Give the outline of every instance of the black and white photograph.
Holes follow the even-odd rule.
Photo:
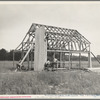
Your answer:
[[[100,98],[100,1],[0,1],[0,98],[41,98],[70,98],[74,97],[78,98],[82,97],[83,98],[87,97],[96,98]]]

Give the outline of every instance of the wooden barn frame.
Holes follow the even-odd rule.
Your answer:
[[[21,51],[21,59],[20,64],[21,66],[27,57],[28,67],[30,66],[29,59],[29,53],[31,56],[31,68],[33,65],[33,51],[34,53],[34,71],[39,71],[43,70],[45,62],[46,62],[47,58],[47,52],[54,52],[54,57],[55,55],[55,53],[58,52],[60,53],[60,63],[64,58],[65,53],[68,53],[69,57],[69,66],[71,69],[72,63],[72,62],[71,58],[73,53],[79,54],[79,66],[81,66],[81,53],[88,54],[88,67],[91,68],[92,66],[91,57],[90,44],[91,44],[85,37],[80,34],[77,30],[64,28],[51,26],[39,24],[33,23],[30,28],[26,35],[18,47],[14,50],[13,57],[13,62],[14,60],[14,56],[15,52]]]

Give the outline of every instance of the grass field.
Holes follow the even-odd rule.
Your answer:
[[[1,62],[0,63],[0,94],[77,94],[96,95],[100,95],[100,75],[99,73],[89,72],[82,70],[60,70],[52,72],[53,71],[46,72],[48,71],[36,72],[32,71],[22,72],[14,72],[15,68],[13,67],[13,63],[9,61],[3,61]],[[95,66],[99,67],[98,66],[100,65],[96,65],[99,63],[93,62]]]

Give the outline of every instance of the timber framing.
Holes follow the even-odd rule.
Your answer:
[[[44,38],[45,41],[46,39],[47,47],[47,52],[52,52],[56,53],[54,52],[65,53],[69,53],[69,62],[70,64],[68,65],[71,65],[70,56],[71,58],[73,53],[79,54],[79,63],[81,67],[81,54],[83,53],[87,53],[88,55],[88,57],[89,67],[93,66],[91,64],[91,59],[90,52],[91,54],[90,48],[90,44],[91,44],[84,36],[80,34],[77,30],[64,28],[52,26],[45,25],[34,23],[33,23],[30,28],[26,34],[24,38],[17,48],[13,51],[16,52],[21,51],[22,53],[22,57],[20,58],[23,58],[23,53],[27,52],[32,44],[33,44],[33,47],[32,47],[30,52],[31,54],[32,55],[32,54],[35,50],[35,49],[38,44],[36,45],[34,44],[37,44],[33,41],[37,41],[35,35],[36,37],[37,31],[37,30],[41,28],[45,30],[44,35],[45,33]],[[27,54],[28,63],[28,67],[29,65],[29,56]],[[32,58],[34,57],[31,56],[31,58]],[[41,38],[40,40],[42,41]],[[32,59],[31,59],[31,60],[32,63]],[[41,34],[40,32],[39,34]],[[43,40],[43,37],[42,38]]]

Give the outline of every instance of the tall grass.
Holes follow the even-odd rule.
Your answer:
[[[50,71],[46,72],[48,71],[36,72],[32,71],[24,72],[15,72],[10,69],[13,67],[9,67],[12,65],[10,65],[11,63],[8,64],[8,70],[7,68],[6,70],[7,64],[6,67],[1,67],[1,64],[0,67],[0,94],[81,94],[100,95],[100,75],[98,73],[88,72],[80,70],[67,70],[53,71],[55,72]]]
[[[56,72],[38,72],[40,73],[34,72],[24,72],[2,73],[0,75],[0,94],[93,94],[99,95],[100,93],[100,75],[95,74],[95,73],[90,72],[78,71],[68,71],[66,72],[60,71]]]

